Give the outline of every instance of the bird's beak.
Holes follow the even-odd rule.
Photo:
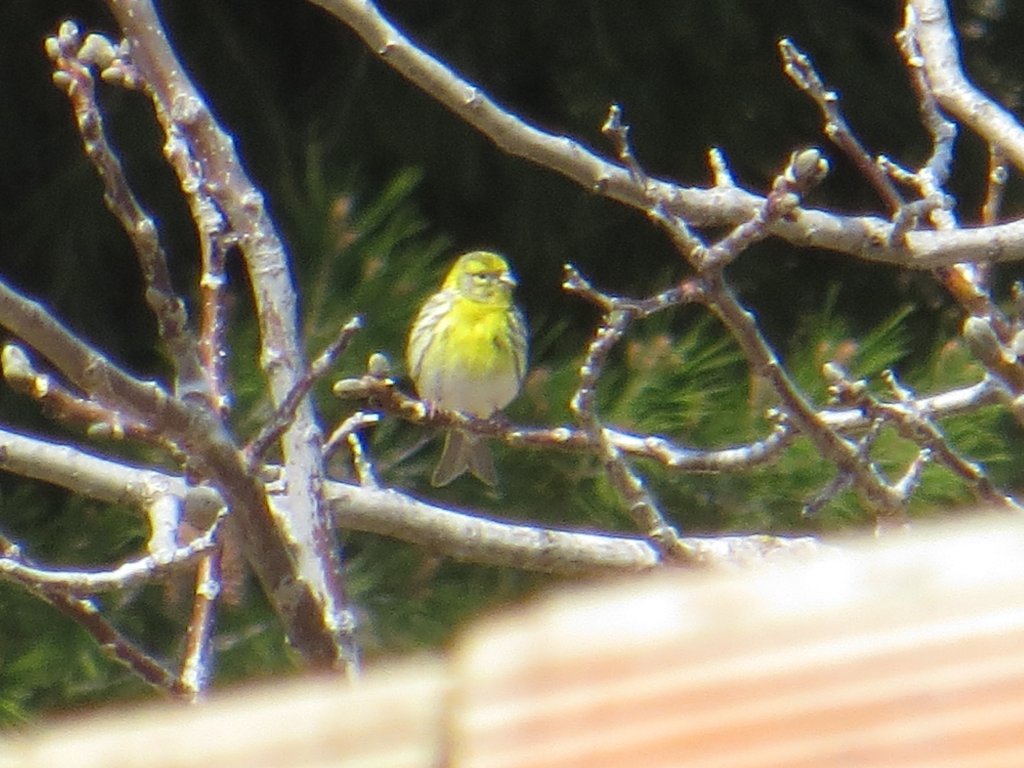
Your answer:
[[[516,279],[510,274],[507,273],[500,276],[499,281],[504,285],[510,288],[515,288],[518,284]]]

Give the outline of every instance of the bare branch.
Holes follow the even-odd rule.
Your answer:
[[[562,174],[587,189],[645,212],[649,210],[651,196],[664,202],[666,211],[695,227],[734,225],[749,219],[752,212],[765,203],[762,197],[738,188],[716,185],[709,189],[682,186],[666,180],[649,179],[647,188],[635,181],[628,169],[603,159],[570,138],[544,132],[502,109],[478,87],[457,76],[449,68],[416,46],[369,3],[356,0],[310,0],[350,26],[378,56],[409,80],[493,141],[501,150]],[[774,221],[770,233],[795,245],[832,250],[869,261],[900,265],[915,269],[932,269],[964,262],[998,262],[1024,259],[1024,221],[972,229],[966,228],[948,232],[922,231],[908,233],[903,241],[892,240],[893,224],[879,217],[840,216],[825,211],[797,208],[787,217]],[[942,5],[938,0],[929,0],[925,5]]]
[[[357,316],[351,319],[341,327],[336,337],[313,363],[309,371],[301,377],[257,437],[253,439],[247,447],[247,451],[250,461],[257,462],[271,445],[278,440],[294,419],[296,411],[316,382],[330,371],[337,359],[344,351],[357,331],[361,329],[363,324],[362,318]]]
[[[439,554],[473,562],[513,566],[568,575],[645,569],[657,566],[658,558],[653,548],[643,539],[506,522],[428,504],[394,490],[378,489],[330,481],[325,486],[325,498],[342,527],[387,536],[429,548]],[[0,468],[45,480],[98,500],[143,507],[157,494],[172,494],[184,500],[185,518],[209,525],[224,504],[217,492],[206,486],[189,485],[181,476],[133,466],[66,446],[0,429]],[[688,537],[683,540],[702,564],[724,568],[755,561],[758,550],[766,556],[784,550],[804,551],[819,546],[812,539],[765,536],[727,536],[723,537]],[[732,559],[734,553],[743,553],[739,562]]]
[[[881,198],[894,213],[903,206],[902,197],[878,164],[862,145],[848,125],[839,107],[838,93],[826,86],[808,56],[801,51],[786,37],[778,41],[778,49],[784,65],[784,71],[799,88],[807,93],[818,106],[825,121],[823,133],[842,150],[874,188]]]
[[[627,310],[613,308],[607,311],[590,344],[579,373],[579,384],[570,401],[570,408],[592,440],[599,446],[599,454],[611,485],[626,504],[628,513],[667,561],[680,564],[692,562],[694,555],[681,541],[677,530],[667,520],[640,477],[632,468],[622,454],[606,436],[596,410],[596,387],[604,365],[613,346],[620,340],[629,324],[631,317]]]
[[[261,362],[267,374],[274,403],[279,407],[296,387],[307,368],[299,328],[296,297],[282,243],[266,210],[262,195],[252,183],[236,155],[231,137],[221,129],[169,44],[151,0],[107,0],[129,44],[132,62],[150,94],[168,137],[167,152],[184,185],[187,180],[173,154],[180,149],[197,168],[197,188],[205,191],[224,215],[246,263],[254,297],[261,338]],[[347,602],[333,518],[322,509],[321,489],[324,477],[320,447],[322,437],[308,398],[302,399],[281,439],[289,507],[288,534],[301,544],[286,556],[296,561],[288,579],[263,583],[270,592],[289,582],[301,582],[307,604],[299,609],[293,599],[277,608],[293,613],[315,611],[319,617],[305,620],[311,629],[330,637],[330,663],[354,675],[359,663],[353,633],[356,619]],[[249,546],[250,561],[263,556],[261,546]],[[172,146],[170,139],[181,138]]]
[[[856,406],[871,422],[877,432],[884,425],[892,425],[902,437],[918,445],[921,450],[916,459],[909,465],[903,478],[890,486],[894,493],[903,497],[906,504],[920,481],[920,473],[928,462],[936,461],[944,465],[966,482],[979,500],[997,508],[1024,513],[1024,508],[1011,497],[996,490],[979,466],[961,457],[953,448],[933,420],[921,413],[910,391],[901,385],[892,371],[884,372],[883,379],[895,396],[897,402],[884,402],[870,392],[865,381],[852,381],[846,372],[834,362],[826,365],[826,374],[830,382],[830,393],[843,404]],[[871,459],[865,454],[865,463]]]
[[[942,108],[955,118],[969,127],[992,146],[997,148],[1020,170],[1024,170],[1024,129],[1014,116],[983,93],[967,79],[959,55],[957,39],[946,2],[942,0],[909,0],[906,9],[908,26],[913,25],[921,59],[920,64],[929,83],[929,88]]]
[[[172,552],[164,559],[159,560],[151,555],[108,569],[98,570],[79,570],[43,568],[28,564],[17,558],[5,556],[0,557],[0,576],[16,581],[36,591],[49,588],[59,588],[77,596],[92,594],[108,590],[123,589],[151,580],[155,577],[193,563],[200,555],[215,547],[216,528],[212,529],[188,544]]]
[[[368,399],[382,411],[419,425],[435,427],[457,426],[462,429],[502,441],[511,446],[574,451],[583,450],[598,451],[598,446],[585,431],[569,426],[542,428],[512,424],[499,420],[470,418],[457,412],[436,408],[427,408],[427,404],[396,389],[392,380],[365,376],[358,379],[343,379],[335,384],[335,392],[339,397]],[[650,458],[660,462],[666,467],[686,472],[710,472],[743,471],[775,461],[800,431],[783,418],[766,438],[757,442],[725,449],[703,450],[680,445],[664,437],[631,434],[605,426],[605,433],[618,449],[633,456]],[[980,406],[999,402],[1006,394],[996,379],[988,377],[976,384],[917,399],[916,409],[929,418],[939,419],[969,412]],[[867,428],[871,421],[858,409],[824,408],[816,412],[816,418],[839,433],[854,434]],[[349,430],[360,426],[363,416],[353,422],[345,422],[335,433],[330,442],[332,449],[338,442],[337,436],[346,438]],[[623,298],[624,302],[634,302],[638,312],[655,311],[660,302]],[[377,420],[374,414],[363,414],[369,419]],[[696,296],[695,290],[690,290],[687,295]]]
[[[132,192],[119,161],[105,135],[102,116],[95,98],[94,80],[89,68],[89,59],[96,59],[108,66],[116,56],[114,46],[102,36],[92,35],[82,45],[76,25],[65,21],[56,36],[47,39],[46,46],[54,65],[54,82],[65,91],[71,103],[86,154],[95,166],[104,185],[104,200],[131,240],[140,263],[146,285],[146,298],[158,322],[160,336],[174,360],[178,385],[182,393],[204,390],[194,339],[189,331],[184,302],[173,290],[166,258],[153,218],[144,211]],[[86,55],[86,60],[80,59],[80,48]]]
[[[185,692],[173,672],[147,653],[125,636],[103,617],[93,599],[77,597],[66,591],[62,585],[22,583],[27,589],[56,608],[74,621],[92,636],[103,651],[156,689],[181,697],[185,697]],[[0,534],[0,558],[11,559],[21,562],[27,562],[13,543]]]
[[[313,663],[334,664],[339,656],[334,629],[325,624],[320,601],[297,569],[287,530],[268,505],[264,490],[219,421],[204,406],[176,399],[156,384],[142,382],[127,374],[56,321],[42,306],[21,296],[0,280],[0,323],[42,353],[69,379],[102,402],[144,420],[186,451],[201,473],[213,480],[227,500],[248,542],[249,560],[297,645]]]
[[[342,523],[347,527],[400,539],[456,559],[568,575],[592,575],[622,571],[648,570],[662,562],[655,548],[644,539],[598,533],[555,529],[497,520],[477,515],[460,513],[420,501],[395,491],[363,488],[341,483],[329,483],[326,492]],[[727,536],[717,537],[682,537],[679,542],[690,554],[689,564],[713,567],[735,567],[790,554],[798,558],[824,545],[809,537]]]
[[[34,398],[49,416],[58,420],[83,425],[91,436],[103,436],[115,439],[133,438],[170,448],[160,435],[142,421],[88,399],[77,396],[59,383],[51,376],[35,369],[24,349],[14,344],[5,344],[0,354],[3,376],[12,389]]]
[[[195,701],[204,694],[210,682],[213,648],[213,638],[217,601],[221,591],[221,555],[218,550],[208,552],[200,559],[196,574],[191,617],[186,633],[184,658],[180,676],[181,684],[191,700]]]

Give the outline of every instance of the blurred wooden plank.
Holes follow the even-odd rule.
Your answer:
[[[110,711],[56,723],[0,748],[0,765],[4,768],[292,768],[416,768],[441,764],[444,703],[447,687],[443,666],[436,660],[422,659],[381,670],[350,688],[336,678],[294,680],[223,693],[200,705],[149,705],[129,711]]]
[[[196,707],[155,705],[48,723],[0,744],[0,766],[86,768],[284,766],[527,768],[669,766],[742,768],[833,766],[1024,767],[1024,522],[1003,518],[977,518],[884,541],[853,541],[823,550],[810,561],[780,563],[726,573],[668,572],[564,591],[481,623],[466,633],[446,659],[420,659],[371,671],[352,689],[335,679],[302,680],[222,693]]]
[[[605,766],[765,767],[772,766],[1024,766],[1024,527],[1007,519],[987,520],[824,552],[812,562],[739,574],[690,576],[671,574],[553,599],[524,612],[495,621],[470,634],[456,655],[455,764],[475,768]]]

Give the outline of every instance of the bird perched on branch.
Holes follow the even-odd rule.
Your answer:
[[[512,292],[517,283],[504,258],[492,252],[474,251],[460,256],[449,271],[440,289],[424,302],[411,328],[406,350],[407,365],[420,397],[432,405],[486,419],[508,404],[518,393],[525,374],[528,343],[524,317],[513,302]],[[489,486],[497,485],[497,475],[489,448],[481,437],[456,429],[448,429],[440,460],[432,476],[434,486],[444,486],[468,470]]]

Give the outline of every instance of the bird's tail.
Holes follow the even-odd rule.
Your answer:
[[[432,476],[432,485],[437,486],[444,486],[463,474],[468,470],[484,483],[492,487],[497,485],[497,475],[491,451],[483,438],[460,430],[452,429],[447,431],[441,457]]]

